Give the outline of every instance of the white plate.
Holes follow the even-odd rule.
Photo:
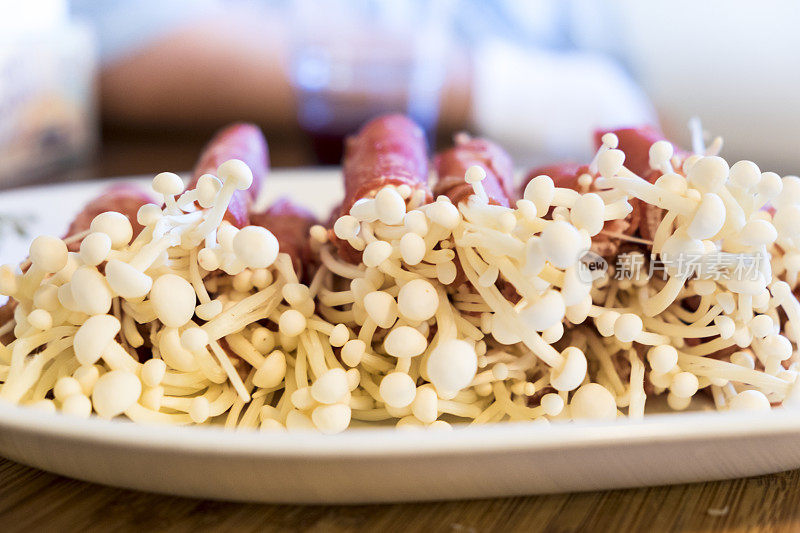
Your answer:
[[[214,428],[183,428],[140,426],[125,422],[81,419],[32,411],[0,403],[0,454],[13,460],[67,476],[122,487],[174,494],[218,499],[302,503],[349,503],[486,497],[652,485],[749,476],[800,467],[800,411],[779,410],[766,414],[700,412],[649,416],[642,422],[540,426],[518,423],[465,428],[450,432],[402,432],[384,428],[353,430],[341,435],[233,433]],[[95,182],[0,192],[0,220],[19,216],[31,236],[40,233],[60,234],[83,203],[106,184]],[[323,214],[340,196],[340,184],[332,171],[309,170],[272,173],[267,198],[289,193]],[[0,263],[23,258],[28,240],[2,226],[0,236]]]

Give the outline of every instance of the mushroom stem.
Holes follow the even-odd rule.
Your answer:
[[[477,258],[474,251],[468,248],[457,247],[457,255],[466,276],[490,307],[497,313],[501,315],[508,326],[515,329],[517,334],[531,351],[551,367],[560,367],[563,363],[563,357],[551,346],[543,341],[539,335],[520,324],[515,312],[508,302],[495,287],[481,287],[478,283],[478,275],[472,265]]]

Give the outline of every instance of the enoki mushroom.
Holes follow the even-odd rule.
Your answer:
[[[41,235],[31,243],[29,263],[0,269],[0,291],[14,302],[13,318],[0,329],[0,400],[76,416],[125,417],[137,422],[198,425],[219,422],[227,427],[340,432],[355,424],[391,423],[400,428],[450,428],[453,423],[641,418],[649,401],[663,393],[671,409],[684,410],[701,394],[719,409],[766,410],[796,397],[797,345],[800,340],[800,306],[795,295],[800,267],[800,178],[764,172],[748,160],[730,166],[717,155],[695,154],[680,160],[664,140],[651,145],[650,165],[663,174],[653,184],[626,168],[614,134],[606,134],[596,157],[580,180],[581,191],[558,187],[546,174],[533,178],[513,208],[491,204],[483,188],[484,168],[471,166],[464,177],[475,193],[456,206],[444,195],[424,205],[424,195],[404,185],[383,187],[374,197],[361,199],[332,225],[335,236],[363,253],[360,265],[342,260],[324,227],[313,227],[310,236],[320,265],[309,285],[301,284],[273,234],[259,226],[238,229],[222,219],[234,192],[248,188],[253,176],[242,161],[229,160],[187,192],[175,174],[160,174],[152,181],[164,204],[141,207],[137,220],[145,229],[134,239],[129,219],[112,211],[95,217],[77,252],[68,252],[65,241]],[[601,273],[587,271],[582,257],[600,237],[623,237],[645,263],[662,262],[665,276],[625,279],[618,264]],[[660,208],[665,212],[652,241],[602,230],[606,222],[630,217],[634,201]],[[734,257],[754,260],[751,275],[712,277],[695,268],[681,268],[680,261],[710,264]]]

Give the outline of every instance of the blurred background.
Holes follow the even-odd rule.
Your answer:
[[[800,31],[800,4],[794,1],[586,0],[169,0],[0,0],[0,188],[46,181],[189,170],[212,131],[233,120],[258,122],[268,137],[274,167],[338,163],[343,137],[375,114],[390,111],[407,112],[425,128],[432,148],[448,144],[455,132],[465,130],[490,137],[507,147],[521,167],[564,159],[586,161],[592,154],[591,131],[596,127],[659,123],[670,139],[689,146],[688,119],[699,116],[707,132],[725,137],[724,155],[730,159],[751,158],[763,168],[791,174],[800,171]]]

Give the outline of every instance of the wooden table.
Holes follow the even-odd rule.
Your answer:
[[[557,495],[466,501],[360,506],[299,506],[226,503],[149,494],[94,485],[49,474],[0,459],[0,530],[9,533],[13,531],[191,531],[218,530],[244,532],[251,531],[440,531],[465,532],[498,531],[706,531],[800,531],[800,471],[737,480],[665,487]]]
[[[109,488],[64,478],[0,459],[0,532],[45,530],[50,531],[195,531],[206,530],[261,531],[291,531],[295,530],[340,531],[554,531],[703,530],[728,531],[751,529],[762,531],[800,531],[800,470],[780,474],[720,482],[614,491],[454,502],[338,507],[240,504],[187,499]],[[106,137],[102,151],[87,166],[68,173],[71,178],[98,177],[189,169],[203,143],[203,137],[136,135],[117,134]],[[293,139],[285,139],[285,145],[271,143],[274,164],[281,166],[308,164],[311,154]]]

